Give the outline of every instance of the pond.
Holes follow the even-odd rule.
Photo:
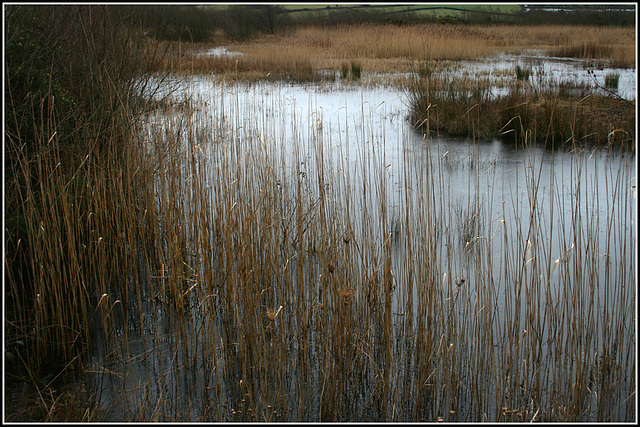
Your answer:
[[[179,101],[189,100],[187,108],[153,113],[147,118],[151,157],[164,151],[179,134],[178,158],[184,162],[175,192],[164,190],[174,178],[158,173],[159,201],[176,200],[181,212],[163,227],[185,230],[183,246],[190,252],[188,270],[167,258],[167,265],[142,267],[142,301],[122,309],[117,337],[95,352],[91,381],[99,387],[99,400],[116,420],[287,421],[510,421],[568,419],[580,421],[633,419],[635,325],[637,216],[635,154],[607,148],[571,148],[515,143],[501,139],[479,140],[421,135],[407,120],[409,106],[402,88],[335,82],[307,84],[268,83],[225,83],[206,77],[184,79],[183,90],[174,94]],[[189,303],[176,309],[161,298],[179,270],[187,276]],[[621,77],[620,95],[635,93],[635,71],[632,79]],[[584,388],[575,384],[589,377]],[[553,66],[542,62],[546,74]]]
[[[505,75],[514,77],[516,65],[531,72],[530,80],[533,86],[544,87],[551,85],[556,87],[561,84],[569,84],[574,86],[591,88],[604,93],[616,95],[624,99],[636,100],[636,69],[610,67],[605,61],[586,61],[581,59],[549,57],[537,50],[528,50],[519,55],[503,54],[481,60],[461,61],[457,64],[457,73],[461,75],[482,76],[496,80],[504,79]],[[615,85],[607,86],[606,81],[606,76],[617,76]],[[498,84],[494,90],[496,94],[501,93]]]

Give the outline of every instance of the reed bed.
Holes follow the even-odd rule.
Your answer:
[[[246,43],[234,44],[231,50],[243,52],[244,56],[231,59],[220,57],[195,57],[182,54],[191,50],[187,42],[163,67],[186,72],[206,73],[213,72],[246,72],[249,77],[256,72],[264,76],[270,73],[274,76],[287,75],[281,71],[290,69],[291,76],[297,76],[302,65],[309,67],[316,73],[323,69],[339,71],[343,61],[352,60],[362,62],[367,72],[405,72],[415,66],[416,61],[451,61],[483,58],[503,52],[516,54],[528,50],[539,50],[550,56],[568,57],[610,62],[614,67],[635,67],[635,31],[625,28],[565,26],[547,25],[525,27],[504,25],[486,26],[427,24],[421,25],[354,25],[324,28],[311,26],[297,27],[286,34],[266,36]],[[319,75],[302,73],[299,81],[318,79]]]
[[[70,178],[58,167],[56,137],[36,160],[42,170],[39,194],[26,185],[22,204],[25,213],[44,212],[44,217],[27,225],[34,257],[28,265],[38,286],[33,297],[20,291],[20,278],[10,277],[10,293],[18,309],[10,326],[44,352],[54,347],[79,361],[90,413],[104,420],[145,421],[615,421],[634,419],[635,311],[635,180],[622,155],[599,177],[591,171],[590,152],[577,150],[570,168],[547,175],[532,142],[525,139],[521,154],[527,172],[516,186],[527,191],[506,197],[500,205],[484,198],[480,184],[493,179],[478,167],[469,170],[469,181],[478,189],[471,199],[452,206],[445,196],[451,190],[442,172],[453,167],[427,137],[423,144],[397,147],[403,154],[402,187],[390,186],[381,130],[365,126],[343,138],[357,138],[363,148],[349,153],[347,139],[332,139],[323,127],[323,115],[300,116],[284,103],[263,105],[257,92],[253,103],[240,102],[240,84],[210,86],[211,99],[188,98],[175,104],[164,103],[147,115],[128,163],[99,162],[94,151]],[[571,189],[540,185],[560,173],[571,175]],[[72,344],[81,339],[90,345],[87,352]]]
[[[322,116],[300,117],[283,105],[273,105],[275,116],[293,121],[293,134],[277,119],[273,122],[259,103],[240,104],[239,85],[210,87],[218,95],[206,100],[191,99],[185,109],[157,111],[143,137],[156,170],[152,177],[154,195],[145,215],[147,245],[142,249],[138,271],[127,284],[128,300],[121,320],[103,328],[112,350],[112,363],[102,368],[99,402],[117,419],[172,421],[551,421],[626,420],[635,418],[633,399],[635,268],[635,234],[631,222],[634,178],[623,174],[630,168],[607,167],[605,176],[593,176],[588,165],[589,152],[577,151],[570,172],[573,184],[569,198],[560,187],[543,188],[540,181],[555,178],[542,169],[538,151],[526,141],[521,153],[527,171],[518,187],[527,190],[497,206],[478,191],[472,199],[455,207],[445,202],[449,189],[441,171],[449,166],[427,137],[421,146],[405,146],[403,184],[400,189],[388,185],[382,139],[365,126],[356,136],[366,149],[346,153],[347,140],[332,140],[322,128]],[[468,176],[477,185],[492,179],[476,168]],[[101,353],[91,360],[96,372],[105,361]],[[596,204],[608,199],[605,218]],[[606,239],[607,253],[598,252],[600,239]]]
[[[559,145],[590,144],[604,146],[624,146],[633,150],[635,145],[635,102],[623,99],[614,94],[598,92],[597,88],[564,82],[538,80],[534,82],[529,81],[530,71],[516,66],[515,77],[502,83],[505,88],[502,94],[494,94],[494,85],[490,80],[480,77],[457,76],[447,72],[423,75],[408,79],[406,92],[411,106],[410,121],[427,132],[441,132],[447,134],[488,138],[498,135],[511,135],[517,140],[525,137],[537,141],[546,141]]]
[[[635,64],[635,32],[631,29],[564,26],[535,26],[527,27],[502,25],[490,26],[456,25],[390,25],[358,25],[333,28],[302,27],[297,29],[289,36],[256,46],[248,45],[241,50],[251,54],[272,56],[271,49],[279,47],[288,49],[293,45],[297,46],[296,51],[314,50],[321,58],[325,56],[356,59],[365,58],[409,58],[421,60],[452,60],[482,58],[503,51],[516,53],[524,49],[541,49],[553,56],[574,56],[591,59],[613,59],[618,63]],[[569,54],[573,47],[578,45],[601,47]],[[558,53],[562,49],[568,53]]]
[[[171,48],[168,55],[155,67],[159,70],[168,70],[173,74],[179,75],[202,74],[214,74],[233,79],[240,79],[249,81],[266,80],[274,81],[279,80],[300,82],[309,81],[316,81],[321,79],[318,66],[312,52],[306,52],[306,55],[300,55],[293,49],[281,52],[273,56],[263,56],[255,58],[225,56],[205,56],[191,50],[184,52]]]
[[[183,96],[146,103],[145,114],[132,114],[139,98],[110,84],[127,50],[116,56],[113,68],[87,68],[100,83],[95,90],[112,109],[98,108],[105,123],[89,121],[82,135],[89,143],[73,146],[54,117],[59,93],[46,86],[39,101],[24,108],[40,108],[7,136],[11,157],[9,204],[11,208],[5,243],[7,349],[25,370],[45,420],[172,421],[629,421],[635,418],[636,189],[628,164],[633,156],[613,151],[602,175],[593,174],[592,152],[576,149],[570,168],[544,169],[530,132],[523,131],[518,145],[525,172],[515,186],[526,192],[505,193],[502,204],[486,198],[480,184],[495,182],[496,177],[473,161],[474,142],[469,142],[469,165],[452,164],[428,136],[417,146],[405,138],[396,150],[403,163],[400,187],[390,185],[385,130],[373,127],[363,104],[358,131],[332,136],[319,109],[303,117],[283,99],[267,103],[255,89],[249,102],[241,102],[242,84],[187,78]],[[468,168],[468,185],[477,189],[471,199],[449,204],[445,169]],[[68,376],[80,385],[73,395],[55,395],[56,380]],[[555,184],[559,174],[570,174],[570,191]],[[82,411],[64,412],[65,401],[83,402]],[[464,37],[458,28],[448,27],[446,37]],[[138,89],[161,92],[149,79]],[[185,71],[182,64],[166,62],[162,67]],[[477,126],[481,117],[468,114],[464,119]],[[87,8],[87,23],[100,15]],[[209,98],[196,96],[202,83]],[[361,37],[374,37],[363,27]]]
[[[14,5],[6,10],[7,32],[6,114],[5,119],[5,282],[5,384],[11,391],[11,403],[26,420],[64,421],[65,417],[79,416],[84,421],[95,420],[96,412],[92,405],[91,392],[82,387],[83,362],[97,329],[110,329],[131,297],[123,285],[133,269],[138,245],[145,241],[138,218],[144,218],[144,188],[135,184],[144,181],[150,165],[140,163],[140,152],[130,135],[135,133],[136,116],[145,103],[139,92],[153,61],[145,63],[136,62],[142,40],[126,28],[117,10],[104,7]],[[13,399],[17,385],[31,394],[22,401]],[[23,404],[27,399],[36,406]]]
[[[77,388],[61,400],[53,397],[53,386],[71,380],[82,383],[83,362],[97,329],[111,330],[123,304],[134,297],[123,284],[137,262],[137,247],[143,240],[138,219],[144,216],[139,193],[132,191],[144,174],[141,168],[133,169],[135,154],[121,151],[116,159],[102,153],[97,144],[90,144],[75,170],[63,166],[62,156],[69,155],[53,130],[36,128],[35,134],[46,139],[37,142],[35,152],[24,145],[14,154],[22,166],[9,177],[18,209],[11,212],[11,224],[7,221],[8,230],[20,230],[8,237],[7,246],[13,248],[6,260],[7,271],[6,284],[7,298],[6,331],[10,341],[5,345],[15,358],[6,370],[17,378],[23,370],[40,398],[37,403],[45,408],[43,419],[56,421],[80,411],[81,420],[95,420],[90,395]],[[62,402],[72,399],[73,407],[66,416]],[[37,173],[37,181],[30,173]]]

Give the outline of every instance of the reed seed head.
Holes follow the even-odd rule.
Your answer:
[[[284,307],[280,306],[277,310],[271,309],[267,309],[266,315],[269,321],[274,321],[277,317],[279,313],[282,309]]]
[[[353,296],[355,292],[352,288],[345,287],[343,288],[339,288],[338,291],[338,295],[343,299],[345,304],[348,304],[350,300]]]

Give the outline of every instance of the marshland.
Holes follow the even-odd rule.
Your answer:
[[[5,31],[4,389],[5,421],[324,422],[633,422],[637,420],[636,367],[637,209],[635,11],[583,9],[562,12],[493,6],[415,11],[370,7],[297,10],[289,6],[200,6],[12,5],[4,7]]]

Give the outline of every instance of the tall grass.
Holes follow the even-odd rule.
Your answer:
[[[257,92],[250,103],[240,102],[240,84],[210,86],[210,99],[188,96],[174,103],[146,103],[157,107],[141,115],[125,114],[138,97],[99,85],[102,103],[97,112],[106,122],[90,122],[89,143],[74,151],[55,119],[57,99],[47,89],[37,106],[48,114],[30,118],[34,137],[26,143],[22,131],[7,134],[13,167],[10,172],[11,225],[6,234],[7,311],[4,318],[10,342],[24,342],[28,350],[17,353],[46,411],[45,419],[54,420],[53,379],[42,385],[38,375],[48,361],[64,361],[53,374],[65,373],[77,361],[86,390],[87,411],[106,420],[145,421],[552,421],[631,420],[636,417],[633,401],[635,266],[634,178],[627,167],[607,167],[603,177],[591,173],[588,152],[577,151],[569,169],[547,175],[553,184],[558,173],[571,174],[569,198],[559,185],[541,186],[546,173],[526,131],[520,154],[526,171],[516,193],[498,206],[486,201],[478,184],[492,177],[476,168],[468,176],[477,192],[456,210],[444,197],[450,189],[444,174],[449,165],[428,136],[418,147],[404,140],[402,187],[389,185],[384,132],[365,126],[334,139],[323,125],[325,118],[319,110],[304,118],[284,101],[263,105]],[[112,70],[99,68],[90,75],[100,82],[114,82]],[[356,138],[362,148],[352,153],[348,138]],[[467,114],[465,120],[478,127],[480,116]],[[360,120],[368,124],[363,104]],[[597,250],[604,238],[606,254]]]
[[[591,27],[546,25],[524,27],[505,25],[484,26],[464,25],[393,25],[358,25],[333,28],[304,27],[296,29],[289,39],[282,40],[282,45],[287,46],[287,40],[295,41],[306,47],[312,47],[320,53],[330,52],[331,56],[346,58],[378,58],[401,57],[417,59],[429,59],[452,60],[484,57],[500,51],[517,52],[523,49],[543,49],[552,55],[565,56],[557,50],[577,45],[598,47],[593,50],[581,50],[580,58],[609,59],[616,58],[617,62],[625,62],[630,65],[635,62],[633,30],[626,28],[600,28],[596,31]]]
[[[550,421],[621,420],[633,418],[633,379],[628,374],[635,361],[632,329],[635,271],[629,263],[635,256],[635,238],[630,222],[633,177],[612,165],[602,177],[592,174],[587,152],[576,152],[571,165],[570,194],[557,186],[545,187],[541,184],[560,172],[543,170],[540,156],[553,154],[527,145],[520,153],[526,171],[514,185],[521,190],[498,206],[482,195],[480,183],[493,179],[474,168],[468,177],[478,189],[469,202],[456,208],[444,201],[449,188],[443,171],[450,167],[428,137],[421,146],[405,146],[403,185],[395,189],[387,183],[383,144],[367,126],[357,136],[368,148],[348,153],[348,141],[330,139],[317,112],[310,117],[297,117],[292,106],[272,105],[292,126],[270,122],[260,103],[240,104],[242,86],[211,86],[218,95],[205,102],[194,98],[183,111],[159,110],[143,137],[157,170],[153,177],[157,193],[148,211],[150,245],[138,276],[128,287],[131,297],[122,322],[111,325],[115,362],[104,368],[105,395],[99,400],[126,420],[277,421]],[[605,254],[597,252],[602,234],[617,245]],[[97,371],[105,359],[95,356],[91,363]],[[610,200],[606,210],[599,209],[597,200]]]
[[[145,188],[138,185],[148,173],[149,163],[141,163],[140,151],[131,139],[135,125],[134,117],[145,105],[140,92],[150,62],[137,62],[140,39],[125,25],[119,10],[100,6],[67,6],[59,7],[15,5],[6,9],[7,37],[7,64],[5,111],[5,253],[5,347],[13,360],[7,370],[8,384],[23,380],[31,387],[43,412],[42,419],[60,422],[63,411],[53,385],[80,375],[87,349],[93,344],[94,324],[110,329],[118,312],[131,296],[124,285],[136,260],[132,257],[144,240]],[[88,396],[76,389],[78,402],[87,402]],[[85,420],[92,419],[93,411],[82,411]]]
[[[363,24],[332,27],[304,26],[298,27],[284,34],[266,36],[245,43],[231,42],[232,49],[244,53],[242,57],[196,57],[183,53],[192,46],[188,42],[159,65],[164,69],[184,72],[232,74],[239,70],[242,77],[251,77],[258,73],[264,78],[268,74],[286,79],[289,71],[289,79],[299,78],[299,82],[319,78],[318,71],[326,69],[339,71],[344,61],[357,61],[369,72],[406,72],[415,68],[416,64],[428,61],[450,61],[482,58],[504,52],[517,54],[527,49],[538,49],[551,56],[572,57],[609,61],[615,67],[633,67],[635,63],[635,32],[627,28],[601,28],[574,26],[519,26],[497,25],[493,26],[469,25],[375,25]],[[309,67],[312,73],[299,73]]]
[[[490,82],[478,78],[456,77],[445,72],[438,75],[418,75],[409,82],[406,91],[411,108],[410,119],[414,125],[433,131],[440,131],[446,134],[485,138],[500,135],[511,135],[516,140],[525,137],[534,141],[549,141],[559,145],[583,144],[608,145],[616,141],[633,150],[635,139],[635,123],[634,102],[621,99],[615,96],[603,95],[588,87],[579,88],[567,83],[528,82],[528,70],[523,70],[518,67],[516,71],[516,79],[510,83],[505,94],[493,95]],[[626,136],[622,138],[611,138],[617,132]]]

